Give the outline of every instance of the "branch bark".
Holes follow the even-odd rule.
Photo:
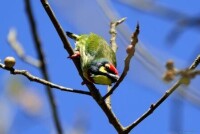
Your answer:
[[[119,24],[123,23],[126,19],[127,18],[123,18],[117,21],[114,21],[110,23],[110,29],[109,33],[111,34],[110,44],[113,51],[116,53],[116,52],[118,48],[117,44],[116,43],[116,34],[117,36],[116,28]]]
[[[113,93],[120,84],[124,79],[126,77],[127,73],[129,70],[130,63],[131,59],[133,56],[135,51],[135,47],[138,41],[139,29],[139,24],[137,24],[136,29],[132,36],[131,47],[130,45],[131,49],[130,47],[131,50],[127,50],[130,51],[127,56],[124,62],[125,65],[124,66],[123,72],[120,77],[119,79],[108,93],[104,96],[103,97],[102,99],[104,100]]]
[[[127,18],[123,18],[117,21],[114,21],[110,23],[110,29],[109,33],[111,34],[110,44],[112,49],[114,52],[115,54],[117,52],[118,46],[116,42],[116,37],[117,33],[116,28],[119,24],[123,23],[126,19]],[[108,96],[106,100],[106,104],[111,108],[111,96]],[[110,86],[107,87],[107,92],[111,92],[109,91],[113,88]]]
[[[30,0],[24,0],[26,8],[28,20],[29,20],[30,24],[31,31],[34,43],[35,43],[35,47],[37,51],[38,57],[41,62],[41,65],[39,69],[40,69],[41,73],[45,80],[49,81],[49,76],[47,70],[46,62],[44,57],[44,53],[43,52],[42,47],[38,33],[36,23],[33,14],[31,5]],[[50,87],[48,86],[46,86],[46,94],[47,94],[50,105],[52,112],[53,119],[55,124],[56,128],[58,134],[63,134],[63,131],[61,125],[60,120],[58,116],[58,112],[56,106],[56,104],[54,98],[53,93]]]
[[[124,132],[128,133],[141,122],[151,114],[153,113],[155,109],[159,107],[161,103],[162,104],[177,88],[181,85],[181,84],[180,80],[176,82],[171,88],[167,90],[165,94],[155,103],[151,105],[149,109],[140,117],[130,125],[127,127],[126,127]],[[193,70],[199,65],[200,61],[200,55],[198,55],[194,62],[192,64],[188,69],[191,70]]]
[[[96,88],[94,84],[90,83],[86,83],[86,85],[90,91],[93,98],[101,108],[103,110],[107,117],[109,121],[118,132],[123,132],[123,127],[118,120],[114,114],[111,110],[106,103],[101,101],[102,99],[102,97],[100,93],[97,88]],[[44,8],[52,22],[57,32],[63,43],[64,47],[69,54],[70,55],[72,55],[74,52],[69,43],[66,37],[65,33],[60,25],[57,20],[47,0],[41,0],[41,2]],[[79,73],[84,82],[85,80],[85,79],[82,74],[81,67],[80,69],[80,64],[79,60],[77,60],[73,59],[73,61]]]
[[[126,75],[129,69],[130,60],[133,55],[134,55],[135,45],[137,44],[138,40],[137,35],[138,37],[139,31],[139,25],[137,25],[136,30],[133,35],[131,44],[133,50],[129,53],[127,57],[126,57],[124,70],[119,80],[113,87],[114,90],[109,94],[105,94],[107,95],[102,98],[102,97],[97,88],[91,83],[86,83],[86,85],[90,91],[91,94],[93,98],[105,113],[109,121],[117,131],[120,134],[127,134],[136,126],[153,112],[161,103],[167,99],[167,98],[180,84],[178,81],[173,87],[166,91],[166,92],[157,103],[151,105],[150,109],[146,112],[143,115],[130,125],[125,128],[121,125],[119,121],[112,111],[110,107],[105,103],[106,102],[101,100],[106,99],[106,97],[112,94],[112,93],[118,86],[124,78]],[[54,26],[64,45],[64,47],[69,54],[71,55],[73,54],[73,50],[70,45],[61,26],[59,24],[47,0],[41,0],[43,6],[51,20]],[[82,74],[78,60],[73,60],[74,63],[79,73],[83,80],[85,80],[85,79]],[[198,56],[198,57],[195,61],[190,68],[190,69],[194,69],[199,64],[200,60],[200,56]]]
[[[0,64],[0,68],[2,68],[2,69],[10,71],[11,74],[16,75],[22,75],[26,77],[31,81],[32,81],[43,84],[44,85],[48,86],[52,88],[60,89],[61,91],[65,91],[75,93],[87,95],[91,96],[91,93],[87,91],[80,90],[71,88],[67,88],[53,83],[48,81],[35,76],[30,73],[26,70],[19,70],[12,68],[5,67],[5,65],[1,63]]]

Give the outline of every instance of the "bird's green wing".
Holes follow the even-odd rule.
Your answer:
[[[101,37],[95,34],[91,33],[88,37],[88,38],[85,43],[85,52],[87,56],[90,56],[94,58],[90,60],[99,59],[105,59],[109,60],[112,64],[116,66],[116,57],[114,52],[105,40]]]

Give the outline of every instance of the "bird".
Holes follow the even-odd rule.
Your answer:
[[[96,34],[92,33],[88,34],[84,34],[78,35],[67,31],[66,34],[71,39],[75,40],[75,44],[74,53],[73,55],[69,56],[69,58],[80,58],[80,63],[84,78],[88,81],[95,84],[106,85],[111,85],[116,82],[119,78],[118,70],[116,68],[116,55],[115,53],[104,39],[100,36]]]

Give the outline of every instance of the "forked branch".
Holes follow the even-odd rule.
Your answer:
[[[129,70],[130,63],[131,59],[134,55],[135,49],[135,47],[138,41],[138,37],[140,29],[139,28],[139,22],[136,27],[136,29],[131,38],[132,40],[131,39],[131,44],[128,46],[127,51],[128,54],[124,62],[124,67],[123,72],[120,77],[119,79],[112,88],[102,99],[104,100],[113,93],[120,84],[124,79],[126,77],[127,73]]]
[[[110,23],[110,29],[109,33],[111,34],[110,44],[113,51],[116,53],[118,47],[116,43],[116,34],[117,36],[116,28],[119,24],[123,23],[126,19],[127,18],[123,18],[117,21],[114,21]]]
[[[111,34],[110,44],[112,49],[116,54],[118,47],[118,46],[116,42],[116,37],[117,33],[116,28],[119,24],[123,23],[126,19],[127,18],[123,18],[117,21],[114,21],[110,23],[110,29],[109,33]],[[111,110],[111,96],[108,96],[106,100],[106,104],[110,107]],[[107,92],[111,92],[109,91],[113,88],[110,86],[107,87]]]
[[[154,110],[160,106],[160,104],[162,104],[176,89],[181,85],[181,81],[180,80],[176,82],[171,88],[167,90],[163,96],[155,103],[151,105],[149,109],[140,117],[130,125],[129,126],[125,128],[125,132],[128,133],[136,126],[146,118],[152,113],[153,113]],[[198,55],[194,62],[192,64],[188,69],[190,70],[194,70],[199,64],[200,62],[200,55]]]
[[[105,102],[102,102],[101,104],[102,97],[98,90],[95,86],[94,84],[90,83],[86,83],[86,85],[90,91],[93,98],[101,108],[103,110],[107,117],[109,121],[115,128],[118,132],[122,132],[123,131],[123,127],[118,120],[112,111],[107,105]],[[69,54],[70,55],[72,55],[74,52],[69,43],[66,37],[65,33],[62,28],[60,24],[58,22],[47,0],[41,0],[41,2],[44,8],[51,20],[56,30],[64,45],[64,47]],[[73,59],[73,61],[79,73],[84,82],[85,79],[82,74],[82,72],[80,66],[80,62],[77,60]]]
[[[31,4],[31,0],[24,0],[25,4],[26,11],[28,19],[30,25],[31,33],[33,39],[37,54],[38,58],[41,63],[41,67],[40,65],[39,69],[41,72],[42,76],[45,80],[50,81],[50,78],[47,70],[47,66],[44,54],[42,47],[42,44],[40,40],[37,28],[36,22],[34,17],[32,8]],[[54,95],[50,87],[49,86],[45,86],[46,90],[45,90],[47,95],[51,110],[53,119],[55,126],[56,129],[58,134],[63,134],[63,130],[61,124],[60,117],[59,119],[58,111],[54,97]]]

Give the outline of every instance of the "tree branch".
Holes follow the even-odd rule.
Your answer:
[[[116,54],[116,52],[118,48],[116,41],[116,34],[117,36],[116,28],[118,25],[125,21],[126,18],[123,18],[117,21],[114,21],[110,23],[110,31],[109,32],[111,35],[110,44],[112,49]],[[111,96],[108,96],[106,100],[106,104],[111,108]],[[107,88],[107,92],[110,92],[111,88],[112,90],[111,86],[108,86]]]
[[[111,105],[111,96],[108,96],[105,101],[105,102],[110,109],[112,108]],[[109,91],[113,88],[111,86],[107,86],[107,92],[111,92]]]
[[[110,29],[109,33],[111,34],[110,44],[113,51],[116,53],[118,47],[116,43],[116,34],[117,36],[116,27],[127,19],[126,18],[125,16],[124,18],[120,19],[121,20],[111,22],[110,25]]]
[[[28,20],[29,20],[32,33],[33,41],[34,41],[38,56],[38,57],[41,62],[40,70],[45,80],[49,81],[49,78],[47,70],[46,62],[44,56],[44,54],[42,50],[42,46],[39,38],[37,29],[36,25],[32,11],[32,9],[31,5],[30,0],[24,0],[26,8]],[[58,134],[63,134],[62,128],[61,125],[56,106],[54,99],[53,93],[50,87],[48,86],[46,86],[46,91],[50,105],[52,112],[53,119],[55,124],[56,128]]]
[[[107,117],[109,121],[115,128],[118,132],[122,132],[123,131],[123,127],[118,120],[114,114],[111,110],[106,103],[101,101],[102,99],[102,97],[98,90],[94,85],[94,84],[87,82],[86,85],[90,91],[92,95],[93,98],[101,108],[103,110]],[[69,54],[70,55],[72,55],[74,53],[73,50],[70,45],[66,37],[65,33],[60,25],[57,20],[47,0],[41,0],[41,2],[44,8],[52,22],[57,32],[63,43],[64,47]],[[80,64],[79,60],[72,59],[79,73],[84,82],[85,79],[82,74],[81,67],[80,69]]]
[[[151,105],[149,109],[140,117],[137,120],[127,127],[126,127],[124,132],[128,133],[136,126],[151,114],[153,113],[156,108],[159,108],[157,107],[161,105],[159,104],[161,104],[176,90],[181,84],[180,80],[176,82],[171,88],[167,90],[165,94],[155,103]],[[199,64],[200,62],[200,55],[198,55],[194,62],[192,64],[188,69],[191,70],[195,69]]]
[[[127,51],[128,54],[124,62],[125,66],[124,67],[123,72],[120,77],[119,79],[108,93],[104,96],[103,97],[102,99],[104,100],[114,92],[115,90],[123,80],[127,74],[127,73],[129,70],[130,63],[131,59],[133,56],[135,51],[135,47],[138,41],[139,29],[139,22],[136,27],[136,29],[131,38],[132,38],[131,45],[128,46]]]
[[[75,93],[87,95],[91,96],[91,93],[87,91],[78,90],[78,89],[67,88],[53,83],[48,81],[35,76],[30,73],[26,70],[18,70],[13,68],[9,68],[4,65],[5,64],[0,63],[0,68],[2,68],[2,69],[10,71],[11,74],[16,75],[22,75],[26,77],[31,81],[32,81],[43,84],[44,85],[48,86],[52,88],[60,89],[61,91],[65,91]]]

